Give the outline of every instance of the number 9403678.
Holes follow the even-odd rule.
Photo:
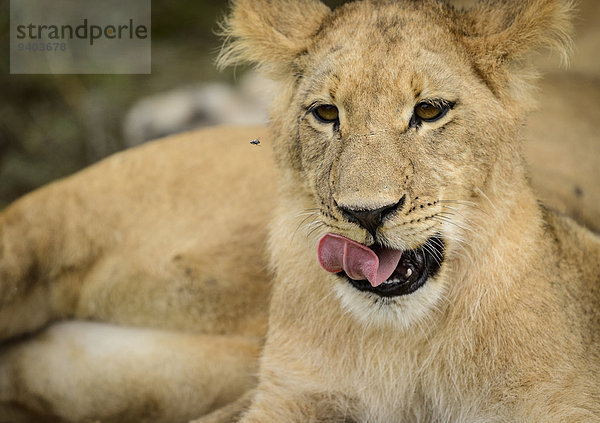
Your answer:
[[[67,47],[66,43],[52,42],[44,43],[39,42],[28,43],[18,43],[18,51],[66,51]]]

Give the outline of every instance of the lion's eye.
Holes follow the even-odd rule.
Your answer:
[[[321,105],[313,109],[313,114],[316,118],[325,123],[330,123],[337,122],[339,118],[339,112],[336,106],[330,105]]]
[[[440,107],[427,102],[421,102],[415,106],[414,113],[420,120],[429,122],[434,121],[440,118],[445,114],[448,109],[448,106],[444,106]]]

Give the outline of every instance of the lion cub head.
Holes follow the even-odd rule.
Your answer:
[[[519,139],[523,115],[531,105],[528,89],[532,74],[524,64],[526,55],[541,46],[568,47],[568,3],[559,1],[485,2],[470,10],[458,10],[442,1],[355,1],[332,10],[315,0],[238,0],[225,26],[231,41],[220,56],[223,64],[252,61],[281,85],[272,113],[276,157],[282,173],[282,197],[287,199],[294,217],[308,216],[310,246],[325,272],[335,273],[339,282],[333,284],[345,304],[359,316],[370,318],[384,315],[407,324],[427,312],[444,294],[447,284],[452,283],[446,272],[448,257],[467,257],[465,250],[474,229],[469,218],[472,208],[496,180],[515,178],[505,165],[520,168]],[[494,195],[515,195],[508,191]]]

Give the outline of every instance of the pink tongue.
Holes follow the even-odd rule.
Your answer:
[[[318,249],[318,258],[321,265],[326,271],[333,273],[337,273],[343,270],[351,279],[358,280],[362,280],[367,279],[373,287],[378,286],[389,278],[397,267],[403,251],[398,250],[384,249],[378,248],[374,250],[364,245],[352,240],[339,235],[328,233],[320,239]]]

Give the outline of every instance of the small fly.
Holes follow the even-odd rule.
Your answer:
[[[260,142],[262,142],[258,139],[253,139],[255,140],[250,141],[250,144],[260,146]]]

